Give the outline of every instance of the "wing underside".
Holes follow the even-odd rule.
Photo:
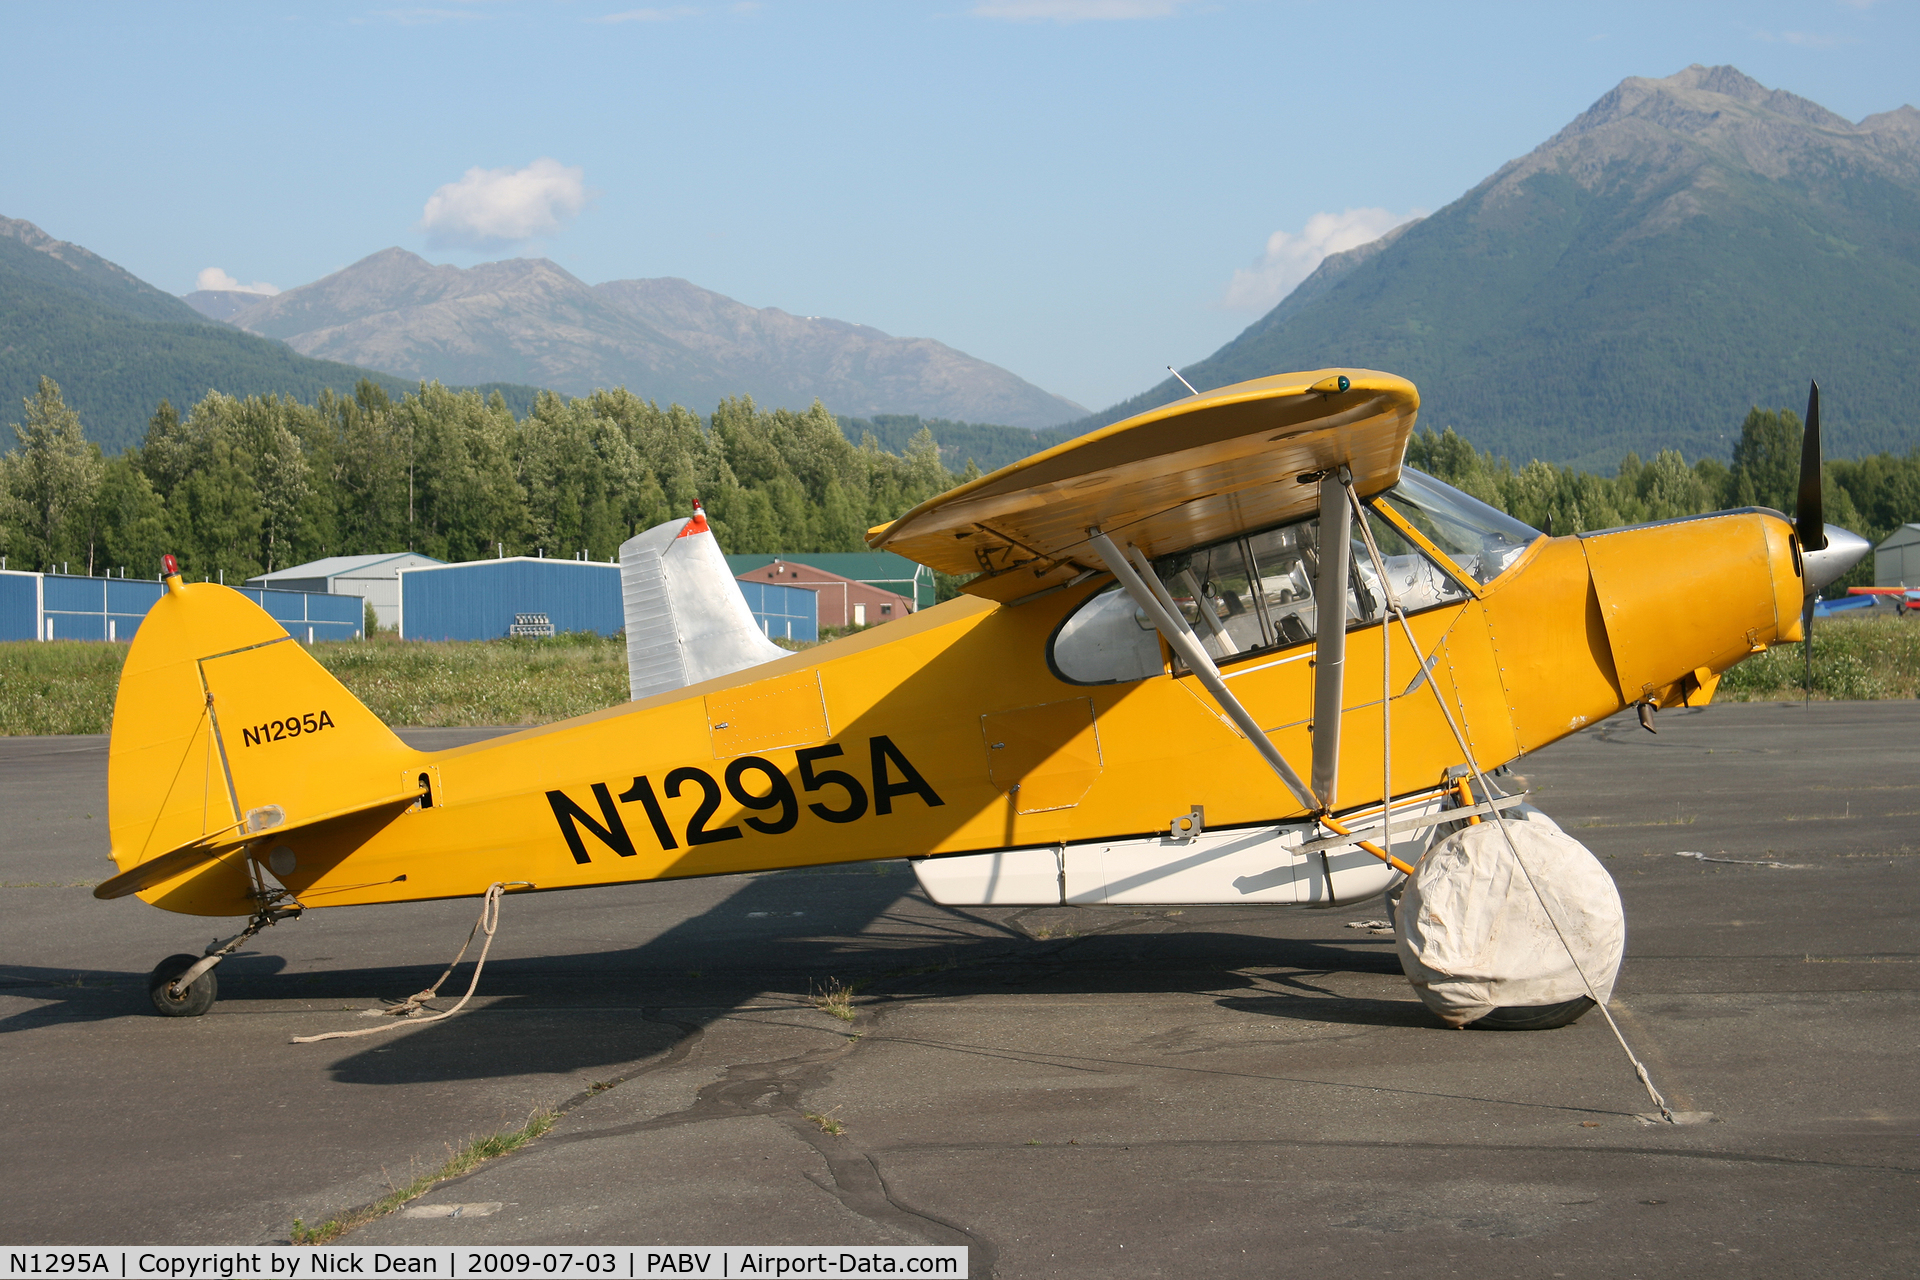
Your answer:
[[[1189,397],[1057,446],[930,500],[868,536],[871,547],[890,550],[946,573],[979,575],[964,589],[990,599],[1011,600],[1070,580],[1101,563],[1088,550],[1090,528],[1131,543],[1150,556],[1209,543],[1306,515],[1318,505],[1317,487],[1299,480],[1338,465],[1349,466],[1362,496],[1395,484],[1418,410],[1418,393],[1410,382],[1390,374],[1358,369],[1325,369],[1260,379]]]

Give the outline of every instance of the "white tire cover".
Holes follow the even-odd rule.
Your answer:
[[[1423,1002],[1450,1026],[1465,1026],[1497,1008],[1552,1005],[1589,994],[1581,969],[1602,1003],[1609,998],[1624,950],[1624,911],[1615,883],[1588,849],[1529,806],[1504,824],[1533,882],[1521,871],[1498,822],[1485,821],[1456,832],[1426,852],[1405,886],[1395,911],[1396,943],[1404,971]],[[1544,911],[1535,887],[1552,907],[1553,920]],[[1579,959],[1579,971],[1569,957],[1569,946]]]

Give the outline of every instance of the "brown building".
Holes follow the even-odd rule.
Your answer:
[[[907,616],[912,606],[904,596],[798,562],[776,559],[772,563],[737,575],[738,580],[808,588],[815,591],[818,599],[818,624],[820,628],[871,625]]]

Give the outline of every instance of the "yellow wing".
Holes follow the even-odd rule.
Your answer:
[[[869,531],[868,543],[950,574],[980,574],[964,590],[989,599],[1010,601],[1067,581],[1100,562],[1086,553],[1089,527],[1133,543],[1150,556],[1206,544],[1308,514],[1318,504],[1317,486],[1295,482],[1299,476],[1343,464],[1351,467],[1357,492],[1366,496],[1394,485],[1417,414],[1419,394],[1411,382],[1390,374],[1362,369],[1325,369],[1263,378],[1188,397],[1049,449],[922,503],[893,523]]]

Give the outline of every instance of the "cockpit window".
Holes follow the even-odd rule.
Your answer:
[[[1049,656],[1055,671],[1068,682],[1079,684],[1103,684],[1135,681],[1161,674],[1165,670],[1158,634],[1148,617],[1116,583],[1090,597],[1058,627],[1049,645]]]
[[[1313,641],[1320,612],[1313,593],[1321,548],[1317,518],[1283,526],[1155,560],[1152,567],[1209,654],[1220,664]],[[1056,672],[1069,682],[1087,684],[1136,681],[1165,670],[1159,639],[1147,617],[1117,585],[1091,596],[1056,631],[1048,653]],[[1385,521],[1377,518],[1370,522],[1385,567],[1387,591],[1382,590],[1380,574],[1356,528],[1350,549],[1349,588],[1343,612],[1347,628],[1380,620],[1389,597],[1407,614],[1467,599],[1467,590]]]
[[[1454,560],[1458,566],[1480,584],[1488,583],[1510,566],[1541,533],[1480,500],[1410,468],[1403,468],[1399,484],[1376,500],[1383,502]]]

